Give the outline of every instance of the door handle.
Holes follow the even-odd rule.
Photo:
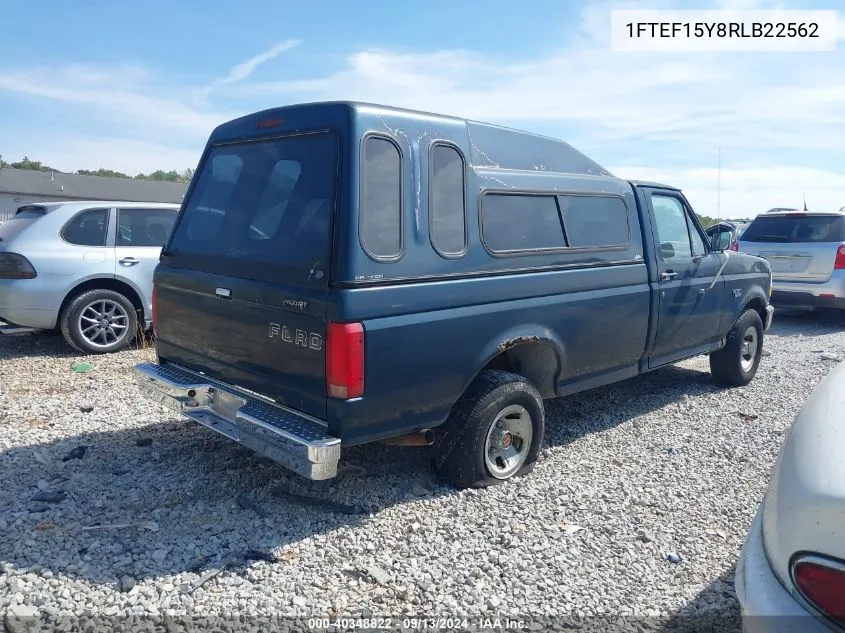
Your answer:
[[[119,263],[126,266],[131,266],[136,264],[140,262],[136,258],[132,257],[125,257],[121,259],[120,258]]]
[[[674,279],[678,277],[678,273],[670,270],[668,271],[662,272],[660,276],[661,280],[669,280]]]

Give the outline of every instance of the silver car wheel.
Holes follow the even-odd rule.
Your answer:
[[[740,363],[743,371],[747,372],[752,368],[758,352],[758,336],[757,329],[752,326],[747,329],[744,334],[740,349]]]
[[[501,410],[497,415],[487,434],[484,448],[485,452],[485,462],[490,475],[497,479],[507,479],[517,472],[526,462],[533,438],[533,422],[529,413],[525,408],[519,405],[510,405]]]
[[[81,312],[78,323],[79,332],[88,344],[99,349],[110,347],[122,341],[128,334],[129,315],[122,305],[117,302],[106,299],[99,299],[85,306]]]

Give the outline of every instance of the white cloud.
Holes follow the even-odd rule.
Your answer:
[[[215,86],[237,82],[247,78],[254,72],[257,67],[277,57],[282,53],[295,47],[300,44],[300,40],[289,40],[277,44],[266,50],[233,67],[227,75],[214,81]]]
[[[22,70],[0,70],[0,93],[7,92],[37,100],[42,105],[47,101],[53,101],[63,105],[84,107],[86,111],[104,114],[111,120],[131,125],[130,129],[141,128],[146,130],[150,128],[163,137],[174,133],[190,136],[207,136],[211,129],[234,115],[213,112],[189,106],[186,99],[180,98],[180,91],[174,87],[157,83],[157,78],[147,70],[134,67],[117,67],[68,65],[54,68],[33,68]]]
[[[680,187],[695,210],[700,214],[712,217],[752,217],[773,207],[788,207],[803,208],[803,195],[806,195],[808,209],[822,211],[836,210],[845,205],[845,173],[833,170],[791,166],[770,167],[738,166],[722,171],[720,188],[718,166],[685,169],[655,168],[640,166],[622,165],[607,168],[615,175],[623,178],[645,180],[665,183]]]
[[[728,143],[773,147],[829,146],[833,141],[830,124],[845,132],[845,73],[840,71],[845,59],[840,53],[756,54],[634,54],[610,52],[609,45],[597,42],[609,29],[609,4],[594,3],[583,13],[581,25],[587,40],[533,59],[484,56],[468,51],[440,51],[411,54],[374,49],[350,54],[345,67],[327,76],[303,80],[239,84],[237,93],[268,103],[320,99],[352,99],[386,103],[478,119],[548,128],[554,125],[578,126],[586,139],[634,143],[639,138],[694,145],[704,139],[713,144]]]
[[[795,202],[805,190],[820,208],[845,205],[845,182],[834,166],[845,163],[845,72],[845,53],[615,53],[609,49],[610,8],[632,8],[632,3],[590,2],[582,13],[577,36],[562,47],[531,57],[486,55],[464,50],[425,51],[417,54],[375,49],[350,54],[345,66],[326,76],[294,81],[243,82],[236,91],[265,105],[319,99],[351,99],[396,105],[512,125],[562,137],[604,164],[633,164],[664,175],[662,180],[683,185],[715,215],[717,192],[715,169],[717,146],[731,146],[730,156],[743,156],[742,162],[730,158],[722,166],[721,214],[742,214]],[[710,7],[733,10],[782,8],[782,4],[755,0],[723,0]],[[662,2],[652,8],[670,8],[674,3]],[[817,169],[808,175],[803,161]],[[778,174],[777,180],[766,179],[762,174]],[[709,166],[688,171],[693,164]],[[712,163],[714,174],[706,177]]]

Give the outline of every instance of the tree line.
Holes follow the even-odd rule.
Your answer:
[[[165,171],[157,170],[148,174],[140,173],[133,176],[114,170],[101,168],[96,170],[88,170],[82,169],[71,173],[81,175],[99,176],[154,181],[161,181],[181,183],[190,183],[194,171],[191,167],[180,172],[176,170]],[[0,168],[5,167],[45,172],[66,173],[25,156],[21,161],[13,162],[5,162],[0,156]]]

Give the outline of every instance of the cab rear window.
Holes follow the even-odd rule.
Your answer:
[[[213,148],[206,157],[167,248],[167,256],[178,261],[179,266],[251,279],[271,281],[326,281],[331,247],[331,231],[336,182],[337,142],[333,133],[319,133],[285,138],[224,145]]]
[[[845,216],[812,216],[798,213],[794,215],[773,216],[763,215],[756,217],[740,237],[741,241],[755,242],[790,243],[835,242],[845,241]]]

